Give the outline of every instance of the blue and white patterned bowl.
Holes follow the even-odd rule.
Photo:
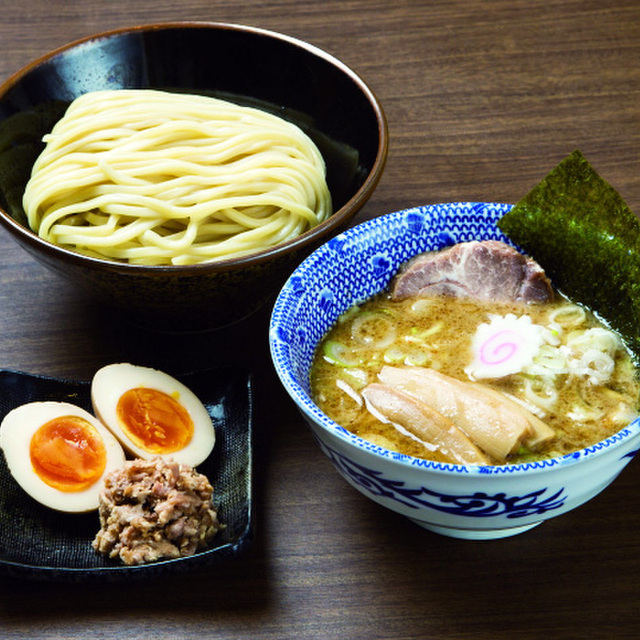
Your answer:
[[[449,203],[408,209],[371,220],[345,231],[316,250],[292,274],[279,294],[272,313],[269,338],[272,358],[280,380],[310,426],[321,448],[344,478],[367,497],[433,531],[457,538],[486,539],[505,537],[525,531],[548,519],[564,513],[586,502],[610,484],[637,452],[640,441],[640,420],[634,422],[610,438],[570,455],[541,462],[504,466],[468,466],[436,463],[396,453],[372,444],[346,431],[321,412],[309,396],[309,369],[316,346],[341,313],[385,288],[401,264],[417,253],[472,239],[497,239],[510,242],[495,225],[512,205],[487,203]]]

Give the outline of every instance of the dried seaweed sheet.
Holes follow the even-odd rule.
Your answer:
[[[636,357],[640,359],[640,222],[615,189],[599,175],[579,151],[575,151],[558,165],[511,210],[499,220],[498,226],[505,234],[543,267],[557,288],[568,297],[587,306],[621,334]]]

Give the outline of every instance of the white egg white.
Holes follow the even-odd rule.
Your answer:
[[[155,389],[173,397],[187,410],[194,424],[194,431],[192,439],[184,448],[167,454],[161,457],[169,457],[178,462],[187,464],[194,467],[201,463],[210,455],[215,443],[215,430],[210,416],[203,404],[191,390],[168,374],[152,368],[123,363],[109,364],[97,371],[93,378],[91,386],[91,398],[95,414],[112,432],[128,452],[137,457],[149,459],[159,454],[141,448],[132,442],[122,428],[117,415],[117,405],[121,396],[130,389],[142,387]]]
[[[7,414],[0,425],[0,447],[3,452],[10,472],[25,492],[38,502],[52,509],[67,512],[87,512],[98,508],[99,494],[104,485],[104,477],[124,463],[125,455],[120,443],[94,416],[75,405],[64,402],[45,401],[28,403],[14,409]],[[103,473],[92,486],[84,490],[75,492],[64,492],[48,485],[36,474],[30,459],[30,443],[33,435],[41,426],[53,419],[70,415],[83,418],[96,428],[104,443],[106,451],[106,466]]]

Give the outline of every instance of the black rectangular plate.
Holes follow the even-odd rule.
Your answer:
[[[91,543],[100,527],[97,512],[86,514],[66,514],[46,508],[28,496],[11,476],[4,458],[0,452],[0,573],[40,580],[81,582],[95,580],[104,582],[154,577],[220,562],[238,554],[252,538],[252,420],[253,402],[250,376],[245,372],[231,368],[220,368],[176,377],[193,391],[201,400],[212,418],[216,431],[216,443],[212,454],[197,469],[206,475],[214,486],[214,500],[220,521],[227,526],[217,534],[208,548],[187,557],[134,566],[126,566],[119,561],[102,557],[93,550]],[[28,402],[49,400],[71,402],[91,412],[90,383],[53,378],[15,371],[0,371],[0,422],[11,409]]]

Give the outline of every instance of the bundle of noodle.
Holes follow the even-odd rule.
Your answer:
[[[22,200],[30,227],[48,241],[88,255],[138,264],[192,264],[247,255],[293,239],[326,219],[331,213],[331,199],[325,177],[325,163],[315,144],[298,126],[264,111],[205,96],[180,94],[144,89],[87,92],[72,102],[63,117],[44,139],[47,145],[35,163]]]

